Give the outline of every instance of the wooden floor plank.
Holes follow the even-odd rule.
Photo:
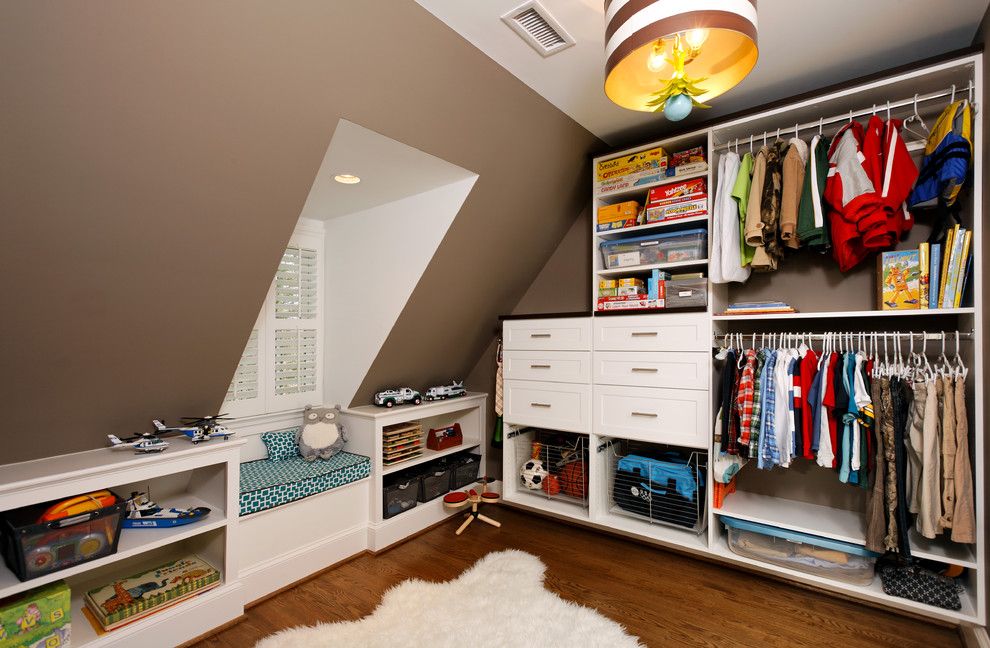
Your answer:
[[[834,645],[846,648],[922,648],[962,646],[955,629],[903,616],[720,565],[503,507],[492,514],[503,522],[501,529],[476,524],[460,538],[453,535],[454,520],[381,554],[361,556],[246,610],[246,620],[196,644],[196,648],[246,648],[266,635],[290,626],[359,619],[371,613],[388,588],[408,578],[436,581],[451,580],[488,552],[513,547],[539,556],[548,567],[546,586],[561,597],[593,608],[620,623],[650,646],[723,647],[791,647]]]

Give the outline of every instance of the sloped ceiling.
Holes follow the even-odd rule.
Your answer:
[[[961,48],[969,46],[988,4],[987,0],[798,0],[758,0],[759,58],[756,68],[739,86],[713,101],[712,110],[697,110],[684,122],[673,124],[660,115],[625,110],[611,103],[603,93],[604,0],[539,0],[576,41],[576,45],[544,59],[500,21],[500,16],[521,5],[524,0],[487,0],[479,3],[462,0],[417,0],[430,11],[590,131],[614,145],[634,139],[647,139],[697,122]]]
[[[0,207],[5,227],[0,242],[0,268],[4,278],[3,439],[0,463],[102,446],[105,434],[145,431],[152,416],[174,417],[211,411],[219,406],[286,241],[300,213],[337,121],[342,117],[479,174],[479,179],[381,350],[365,382],[426,380],[466,373],[489,341],[494,317],[512,307],[587,201],[588,155],[602,143],[410,0],[342,3],[321,0],[140,3],[110,0],[99,3],[10,2],[0,5]],[[424,326],[443,318],[443,335],[423,336]]]

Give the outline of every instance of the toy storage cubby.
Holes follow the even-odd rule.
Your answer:
[[[369,549],[379,551],[417,532],[445,519],[448,514],[443,510],[441,493],[425,502],[419,501],[417,474],[421,475],[427,465],[472,452],[478,457],[478,465],[483,467],[486,446],[485,405],[487,394],[470,392],[464,396],[416,405],[401,405],[390,408],[363,406],[343,410],[342,415],[349,439],[349,448],[372,457],[372,479],[370,503]],[[384,465],[386,429],[413,429],[419,425],[422,452],[406,460]],[[448,426],[458,423],[464,440],[461,444],[441,450],[432,450],[427,447],[426,436],[430,430]],[[388,497],[394,498],[395,511],[386,516]],[[411,484],[400,491],[396,484]],[[408,492],[413,487],[417,493]]]
[[[153,498],[164,506],[206,506],[212,510],[205,519],[183,526],[159,529],[122,529],[116,553],[22,582],[4,565],[0,566],[0,598],[14,595],[57,580],[64,580],[70,585],[72,602],[72,646],[85,648],[114,645],[179,645],[243,614],[243,594],[238,574],[237,547],[238,516],[229,514],[237,508],[241,440],[228,440],[194,446],[178,441],[163,455],[145,455],[102,449],[1,466],[0,471],[0,512],[108,488],[124,498],[132,491],[150,491]],[[81,611],[86,591],[188,554],[197,554],[222,572],[222,585],[107,633],[98,633]]]
[[[509,501],[567,511],[573,515],[587,518],[590,498],[590,441],[588,435],[546,429],[518,426],[507,430],[504,443],[505,457],[504,498]]]

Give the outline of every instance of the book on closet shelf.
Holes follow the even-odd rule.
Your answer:
[[[957,226],[948,231],[944,245],[942,255],[938,287],[937,308],[941,308],[944,298],[944,292],[948,273],[948,269],[953,243],[955,233]]]
[[[951,308],[955,299],[955,292],[958,286],[960,270],[963,262],[963,250],[965,239],[966,229],[955,226],[954,232],[947,270],[945,284],[943,288],[943,294],[940,304],[941,308]]]
[[[941,255],[942,244],[931,244],[930,249],[929,282],[928,309],[938,309],[938,296],[940,281]]]
[[[970,278],[972,273],[973,257],[972,252],[967,260],[963,278],[959,293],[960,298],[959,305],[961,305],[962,301],[967,298],[967,290],[969,286]],[[971,301],[967,300],[969,303],[973,303]]]
[[[878,297],[877,310],[910,310],[919,308],[920,296],[920,281],[919,250],[903,250],[899,251],[882,252],[878,257],[878,268],[879,284],[877,293]]]
[[[922,242],[919,246],[919,308],[924,309],[929,309],[930,264],[930,247],[928,242]]]
[[[956,308],[960,307],[967,276],[971,268],[970,262],[972,255],[971,245],[972,237],[972,231],[966,231],[963,238],[962,252],[960,258],[959,270],[954,292],[954,297],[952,306]]]

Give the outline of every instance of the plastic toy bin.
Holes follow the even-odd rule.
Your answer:
[[[758,523],[722,516],[728,535],[728,547],[736,554],[809,574],[825,577],[857,585],[869,585],[874,579],[877,554],[857,545]]]
[[[44,503],[5,512],[0,520],[0,531],[4,561],[20,580],[24,581],[116,553],[126,506],[126,502],[117,496],[117,503],[97,510],[47,522],[38,522],[41,515],[57,501]]]
[[[383,488],[383,518],[387,519],[406,511],[416,506],[420,480],[418,477],[407,476],[386,478]]]
[[[459,456],[453,458],[450,463],[450,490],[456,490],[461,489],[471,485],[477,481],[479,476],[481,455],[472,453]]]
[[[665,282],[666,292],[665,308],[676,308],[705,307],[707,303],[707,296],[708,280],[705,278],[695,279],[669,280]]]
[[[601,251],[605,268],[609,269],[651,264],[669,263],[700,260],[706,257],[707,242],[705,229],[694,229],[678,232],[614,240],[601,243]]]
[[[451,480],[449,468],[444,463],[436,462],[427,466],[426,470],[420,475],[420,484],[418,494],[418,498],[420,502],[427,502],[441,496],[446,494],[450,489]]]

